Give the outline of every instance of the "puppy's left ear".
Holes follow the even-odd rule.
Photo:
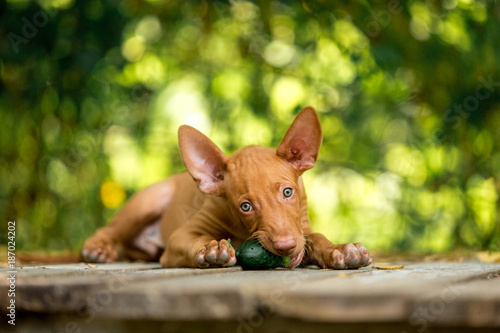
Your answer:
[[[222,194],[223,190],[224,176],[227,168],[228,158],[209,138],[197,130],[187,125],[184,125],[179,128],[178,134],[179,142],[179,146],[182,158],[188,172],[197,183],[199,188],[202,192],[217,195]]]
[[[317,113],[313,107],[306,107],[298,114],[282,140],[276,151],[277,155],[285,159],[301,174],[305,171],[312,168],[315,164],[322,141],[322,131]]]

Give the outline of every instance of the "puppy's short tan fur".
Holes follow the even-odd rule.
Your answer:
[[[301,176],[303,172],[313,167],[317,159],[322,140],[322,132],[316,111],[311,107],[307,107],[299,113],[276,150],[260,146],[246,146],[228,157],[209,139],[194,128],[184,125],[179,128],[179,148],[188,173],[177,174],[162,182],[150,186],[134,195],[118,214],[104,227],[96,231],[85,243],[81,253],[83,260],[91,262],[110,262],[123,259],[159,260],[163,267],[223,267],[237,264],[234,251],[229,245],[227,239],[231,239],[233,246],[237,247],[249,238],[257,238],[268,251],[291,258],[293,268],[303,262],[314,263],[324,268],[342,269],[363,267],[372,264],[371,256],[361,243],[334,245],[321,234],[312,232],[309,224],[306,195]]]

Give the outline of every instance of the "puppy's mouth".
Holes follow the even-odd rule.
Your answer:
[[[289,257],[291,261],[290,268],[293,268],[300,264],[303,258],[304,252],[304,250],[301,251],[301,252],[293,256]]]
[[[267,234],[258,231],[253,234],[251,238],[259,241],[266,250],[276,255],[290,258],[290,264],[287,268],[293,268],[299,265],[302,261],[305,254],[306,248],[302,245],[302,250],[298,253],[291,256],[284,255],[284,256],[280,254],[273,248],[271,238]],[[300,240],[297,241],[300,242]]]

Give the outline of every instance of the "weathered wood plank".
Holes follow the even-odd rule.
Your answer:
[[[275,304],[276,312],[282,316],[307,320],[331,322],[381,322],[410,321],[416,324],[424,322],[429,323],[479,324],[486,326],[500,326],[498,320],[492,317],[500,318],[500,310],[498,303],[500,292],[499,279],[488,281],[482,280],[486,275],[500,271],[500,265],[489,265],[478,263],[451,264],[447,263],[426,263],[424,264],[406,264],[405,270],[383,271],[372,271],[339,279],[325,279],[312,282],[304,281],[298,290],[284,292],[281,300]],[[461,315],[463,313],[474,312],[476,302],[488,307],[488,314],[479,319]],[[265,296],[269,291],[262,292],[261,303],[270,299]],[[481,286],[485,289],[475,288]]]
[[[236,267],[220,269],[189,269],[185,268],[171,269],[162,269],[156,264],[132,263],[117,263],[115,264],[100,264],[93,267],[78,265],[52,265],[51,269],[38,267],[18,268],[16,276],[16,306],[18,310],[30,311],[42,313],[52,313],[67,312],[80,313],[91,305],[98,307],[100,303],[106,303],[109,296],[125,292],[127,288],[138,283],[142,289],[151,280],[159,279],[163,281],[170,278],[197,275],[208,275],[222,272],[227,273],[237,271],[241,271],[241,267]],[[6,304],[9,300],[7,293],[8,285],[6,269],[0,273],[0,305]],[[143,295],[136,295],[140,299]]]
[[[84,320],[234,320],[248,324],[265,318],[276,317],[327,323],[392,323],[399,322],[418,328],[436,325],[453,325],[489,327],[500,327],[500,281],[497,277],[500,270],[500,264],[484,264],[479,262],[453,263],[432,262],[428,263],[405,263],[405,269],[384,271],[367,268],[343,271],[296,269],[292,270],[242,271],[240,267],[220,269],[162,269],[157,265],[140,263],[132,264],[120,263],[86,268],[81,265],[53,265],[49,268],[26,268],[18,270],[16,304],[18,312],[55,314],[67,313]],[[0,306],[4,307],[6,300],[6,270],[0,270]]]

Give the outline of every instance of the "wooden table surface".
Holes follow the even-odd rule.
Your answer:
[[[15,296],[16,326],[8,325],[7,308],[12,297],[8,295],[11,288],[9,268],[0,268],[0,303],[2,315],[0,332],[134,332],[151,331],[174,332],[372,332],[433,332],[437,331],[500,332],[500,263],[489,264],[474,260],[462,262],[400,262],[380,263],[358,270],[281,269],[264,271],[242,271],[240,267],[216,269],[163,269],[155,263],[67,264],[30,265],[15,268]],[[402,269],[384,270],[376,268],[390,265],[405,265]]]

